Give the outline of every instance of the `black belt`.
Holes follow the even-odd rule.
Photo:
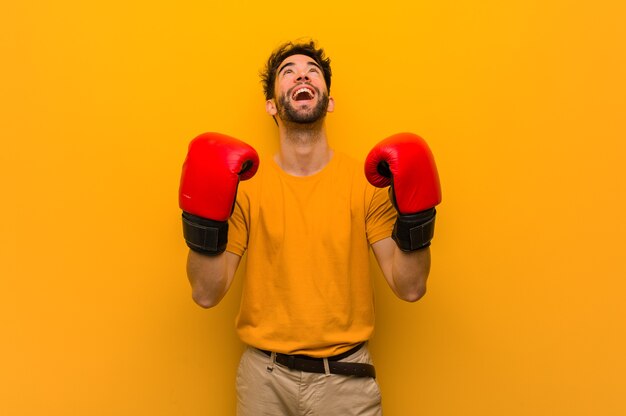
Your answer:
[[[327,357],[330,373],[349,376],[362,377],[376,377],[375,369],[373,365],[362,363],[339,362],[340,359],[346,358],[359,350],[364,344],[360,344],[348,351],[331,357]],[[289,368],[300,371],[315,373],[325,373],[324,359],[312,357],[305,355],[292,355],[276,353],[276,362]],[[258,350],[271,357],[271,351]]]

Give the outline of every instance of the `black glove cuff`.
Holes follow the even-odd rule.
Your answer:
[[[225,251],[227,243],[228,231],[228,221],[216,221],[193,215],[186,212],[182,213],[183,234],[188,247],[192,250],[207,255],[216,255]]]
[[[436,214],[435,207],[418,213],[405,215],[399,214],[396,221],[392,234],[393,239],[402,251],[413,251],[425,248],[429,246],[434,235],[434,230]]]

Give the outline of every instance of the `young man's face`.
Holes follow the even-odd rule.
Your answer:
[[[267,101],[266,108],[270,115],[278,115],[283,121],[304,124],[312,123],[325,117],[326,113],[333,110],[334,102],[329,96],[322,69],[313,59],[305,55],[292,55],[284,60],[278,68],[275,79],[274,88],[274,98]]]

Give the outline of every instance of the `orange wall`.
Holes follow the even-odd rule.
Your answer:
[[[356,2],[228,2],[69,1],[25,1],[4,4],[0,13],[0,138],[0,190],[0,415],[20,415],[226,415],[234,413],[234,377],[241,346],[234,335],[233,322],[238,302],[239,280],[220,306],[206,312],[193,304],[184,271],[186,248],[182,240],[177,195],[179,173],[189,139],[209,129],[241,137],[266,154],[276,149],[276,129],[265,113],[258,73],[268,53],[282,40],[311,35],[320,41],[333,60],[333,93],[338,107],[328,122],[332,145],[361,159],[376,141],[398,131],[414,131],[428,139],[438,162],[444,192],[433,249],[433,268],[427,296],[415,305],[395,300],[380,275],[376,274],[378,325],[372,348],[380,376],[386,415],[537,415],[625,415],[625,267],[626,155],[625,9],[622,2],[517,1],[385,2],[383,9]]]

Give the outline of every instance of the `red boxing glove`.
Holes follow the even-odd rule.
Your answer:
[[[441,202],[441,192],[438,174],[433,156],[426,142],[420,137],[411,133],[399,133],[380,142],[371,150],[366,159],[365,166],[365,174],[368,180],[372,185],[382,188],[390,185],[390,197],[398,213],[398,218],[394,227],[392,237],[398,246],[404,251],[411,251],[428,247],[434,234],[434,226],[436,211],[434,207]]]
[[[226,247],[228,231],[228,220],[234,208],[239,181],[249,179],[256,173],[259,163],[258,153],[251,146],[234,138],[218,133],[204,133],[192,140],[189,147],[186,159],[183,165],[179,191],[179,205],[183,212],[183,233],[188,246],[193,250],[210,255],[222,253]]]

